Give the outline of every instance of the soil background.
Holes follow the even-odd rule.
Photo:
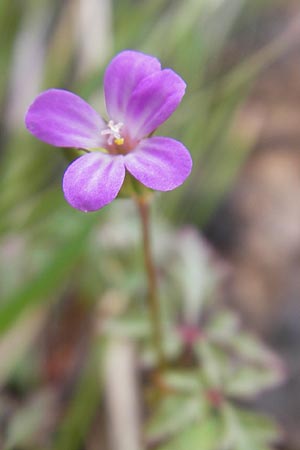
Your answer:
[[[242,135],[251,135],[255,143],[251,153],[233,188],[220,207],[208,227],[207,235],[232,266],[232,276],[226,288],[228,301],[239,307],[248,323],[281,355],[287,366],[287,382],[280,388],[261,397],[258,401],[260,407],[275,414],[287,431],[288,450],[300,449],[300,172],[300,41],[296,40],[290,51],[284,53],[279,60],[261,74],[255,84],[247,102],[237,115],[234,125]],[[300,13],[300,2],[286,1],[276,8],[270,7],[258,19],[257,26],[243,31],[244,40],[237,35],[228,51],[228,61],[263,46],[279,34],[295,26],[294,16]]]

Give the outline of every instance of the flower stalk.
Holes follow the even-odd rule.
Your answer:
[[[156,268],[153,259],[151,248],[150,225],[150,204],[149,197],[144,196],[142,197],[137,197],[136,200],[137,205],[141,222],[144,258],[144,262],[148,285],[148,305],[152,327],[152,334],[153,344],[157,354],[159,371],[165,367],[165,358],[163,348],[163,334],[158,293]]]

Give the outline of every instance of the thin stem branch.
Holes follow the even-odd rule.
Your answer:
[[[151,317],[153,338],[153,343],[157,353],[158,358],[159,368],[163,369],[165,365],[165,361],[162,342],[162,327],[159,303],[157,284],[157,276],[151,250],[150,227],[150,210],[149,199],[142,197],[136,199],[141,221],[145,268],[148,282],[148,304]]]

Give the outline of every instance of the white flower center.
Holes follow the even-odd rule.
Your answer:
[[[107,140],[108,144],[111,145],[114,143],[117,145],[121,145],[124,143],[124,139],[121,134],[120,131],[123,126],[123,122],[119,122],[115,124],[112,120],[109,120],[108,124],[108,128],[101,131],[101,135],[107,135],[108,139]]]

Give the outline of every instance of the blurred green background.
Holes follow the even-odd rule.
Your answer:
[[[295,249],[299,237],[296,230],[294,241],[286,240],[278,250],[276,238],[285,233],[289,236],[300,224],[298,209],[284,210],[290,190],[280,191],[281,186],[290,186],[290,166],[296,168],[295,181],[290,191],[298,192],[298,130],[296,117],[300,117],[293,81],[299,74],[300,10],[298,1],[273,0],[0,0],[0,11],[0,253],[0,447],[7,449],[27,449],[50,448],[69,450],[77,448],[95,449],[90,424],[96,408],[99,377],[95,352],[92,317],[99,308],[99,299],[108,295],[109,301],[100,302],[100,315],[115,307],[114,294],[128,297],[140,289],[141,257],[138,247],[138,228],[126,202],[121,200],[99,212],[86,215],[74,210],[64,201],[60,185],[67,161],[73,157],[72,150],[61,151],[38,141],[24,129],[24,116],[29,105],[40,91],[52,87],[69,89],[86,99],[105,117],[102,84],[103,71],[113,55],[127,47],[158,56],[164,67],[171,67],[185,79],[188,87],[184,100],[172,118],[161,128],[160,133],[181,140],[191,151],[194,163],[192,175],[179,190],[157,196],[154,213],[155,221],[166,220],[174,227],[192,225],[203,231],[223,257],[222,264],[232,273],[223,296],[242,310],[247,321],[279,348],[290,363],[296,353],[282,351],[286,328],[290,323],[290,315],[284,322],[277,319],[286,309],[280,307],[291,294],[288,289],[290,277],[284,279],[284,289],[274,281],[279,275],[294,269],[292,282],[298,278],[297,264],[281,266],[276,261],[298,261],[299,256],[289,253],[289,249]],[[279,145],[290,155],[290,165],[285,172],[285,159],[275,163],[275,184],[279,197],[260,203],[272,162],[265,161],[266,170],[263,174],[255,159],[272,111],[288,97],[295,108],[279,113],[267,135],[266,154]],[[299,317],[298,286],[292,283],[293,299],[289,304],[292,317]],[[246,246],[245,220],[248,232],[251,225],[259,231]],[[241,210],[245,200],[257,204],[257,209]],[[254,252],[260,238],[268,255]],[[267,409],[279,410],[277,401],[266,399]],[[282,419],[288,425],[295,409],[291,408]],[[272,132],[278,130],[277,123],[287,125],[280,137]],[[274,286],[274,291],[260,290],[259,282]],[[135,251],[127,253],[121,249],[132,242]],[[281,215],[287,217],[287,227],[282,231]],[[281,75],[288,65],[291,79]],[[296,349],[299,331],[292,332]],[[269,216],[263,215],[274,203],[275,207]],[[251,263],[258,269],[259,274],[248,268]],[[79,370],[81,377],[73,395]],[[279,86],[283,96],[275,97]],[[268,241],[271,232],[275,234],[274,241]],[[281,329],[279,336],[274,329],[276,325]],[[85,436],[86,447],[79,446]],[[288,175],[282,182],[282,171]],[[262,215],[264,230],[260,233]],[[277,295],[276,306],[271,303]],[[67,403],[69,414],[64,415]],[[294,408],[300,410],[300,401]]]

